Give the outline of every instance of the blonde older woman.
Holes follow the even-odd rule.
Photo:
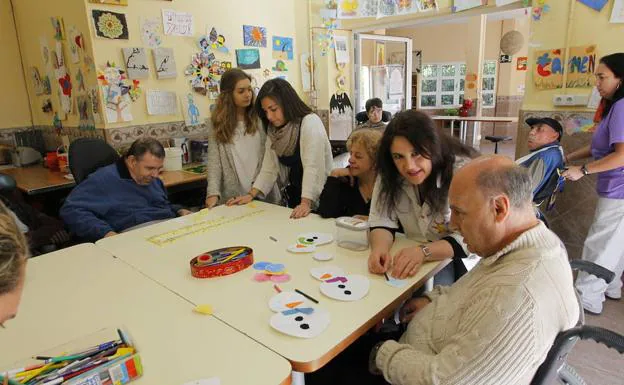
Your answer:
[[[377,176],[376,159],[380,141],[382,136],[381,132],[373,129],[359,129],[351,134],[347,142],[347,148],[350,154],[348,167],[334,169],[328,178],[320,197],[320,202],[318,210],[319,215],[325,218],[345,216],[357,216],[364,220],[368,218],[373,190]]]

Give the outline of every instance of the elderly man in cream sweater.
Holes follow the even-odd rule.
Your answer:
[[[558,332],[574,326],[578,319],[579,312],[566,251],[559,238],[536,219],[531,203],[531,180],[526,171],[504,156],[490,156],[476,159],[458,171],[451,184],[449,197],[452,213],[451,223],[459,229],[470,251],[484,257],[476,267],[451,287],[437,287],[424,297],[413,299],[405,305],[405,320],[412,319],[399,342],[390,340],[376,345],[371,353],[371,368],[381,371],[387,381],[395,385],[438,384],[529,384],[537,369],[544,359]]]

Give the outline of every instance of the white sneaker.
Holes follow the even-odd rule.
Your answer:
[[[605,296],[610,299],[613,300],[620,300],[622,297],[621,289],[613,290],[606,289]]]
[[[585,311],[593,315],[599,315],[602,313],[603,307],[602,303],[597,304],[593,304],[586,302],[582,300],[582,305]]]

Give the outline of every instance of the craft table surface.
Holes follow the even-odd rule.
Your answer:
[[[59,171],[52,171],[39,165],[34,166],[18,167],[1,170],[0,173],[12,176],[15,180],[18,188],[25,193],[29,195],[34,195],[61,189],[75,187],[75,182],[64,177],[67,174]],[[166,188],[201,181],[206,179],[206,174],[197,174],[181,170],[179,171],[162,171],[159,176]]]
[[[0,331],[0,370],[12,369],[32,355],[56,352],[67,347],[84,348],[92,345],[93,334],[103,329],[113,331],[120,326],[126,329],[135,343],[142,360],[144,375],[131,384],[168,385],[181,385],[190,381],[218,376],[223,384],[289,384],[291,371],[288,361],[213,317],[194,313],[192,305],[93,244],[82,244],[73,247],[37,257],[28,261],[26,282],[20,309],[16,318],[6,323],[6,330]]]
[[[336,228],[334,219],[323,219],[314,214],[299,220],[288,219],[291,209],[254,201],[252,205],[231,207],[219,206],[209,211],[178,218],[100,240],[96,244],[169,289],[195,304],[209,304],[213,306],[215,316],[231,326],[288,359],[297,372],[311,372],[320,368],[381,319],[387,316],[418,287],[450,261],[425,264],[418,274],[404,287],[399,289],[388,285],[383,276],[370,274],[367,267],[368,250],[357,252],[338,247],[335,241],[329,245],[319,246],[316,250],[333,254],[334,260],[323,262],[315,261],[310,254],[292,254],[285,249],[295,243],[298,233],[321,232],[335,234]],[[253,247],[255,261],[266,261],[285,264],[286,270],[292,277],[291,281],[278,285],[284,290],[298,289],[320,300],[319,304],[331,314],[331,325],[317,337],[310,339],[300,339],[283,334],[270,328],[269,320],[274,313],[268,307],[269,299],[276,294],[272,282],[255,282],[252,278],[256,271],[251,267],[229,276],[206,279],[194,278],[190,272],[189,261],[194,257],[208,251],[223,247],[238,245]],[[310,268],[332,265],[342,268],[347,274],[361,274],[370,278],[370,292],[361,301],[342,302],[325,297],[320,293],[319,282],[310,275]],[[209,220],[229,222],[161,246],[149,242],[146,238]],[[398,235],[392,252],[417,243]],[[270,236],[277,238],[277,242],[271,241]]]

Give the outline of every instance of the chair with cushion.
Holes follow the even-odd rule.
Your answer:
[[[90,174],[100,168],[111,164],[117,161],[120,157],[116,150],[104,141],[96,138],[80,138],[72,142],[69,148],[69,167],[74,178],[76,184],[80,184]]]
[[[584,340],[591,339],[610,348],[614,349],[621,354],[624,354],[624,336],[609,330],[599,327],[584,325],[584,313],[579,299],[580,316],[579,321],[576,327],[560,332],[557,336],[545,360],[538,369],[531,382],[531,385],[543,385],[558,384],[581,385],[587,384],[568,363],[566,360],[570,352],[578,340]],[[607,269],[588,261],[576,260],[571,260],[570,264],[573,270],[581,270],[610,282],[615,278],[615,274]]]
[[[355,119],[358,126],[359,125],[365,123],[369,119],[366,111],[361,111],[355,115]],[[392,116],[390,112],[386,110],[382,111],[382,121],[386,123],[390,121]]]

